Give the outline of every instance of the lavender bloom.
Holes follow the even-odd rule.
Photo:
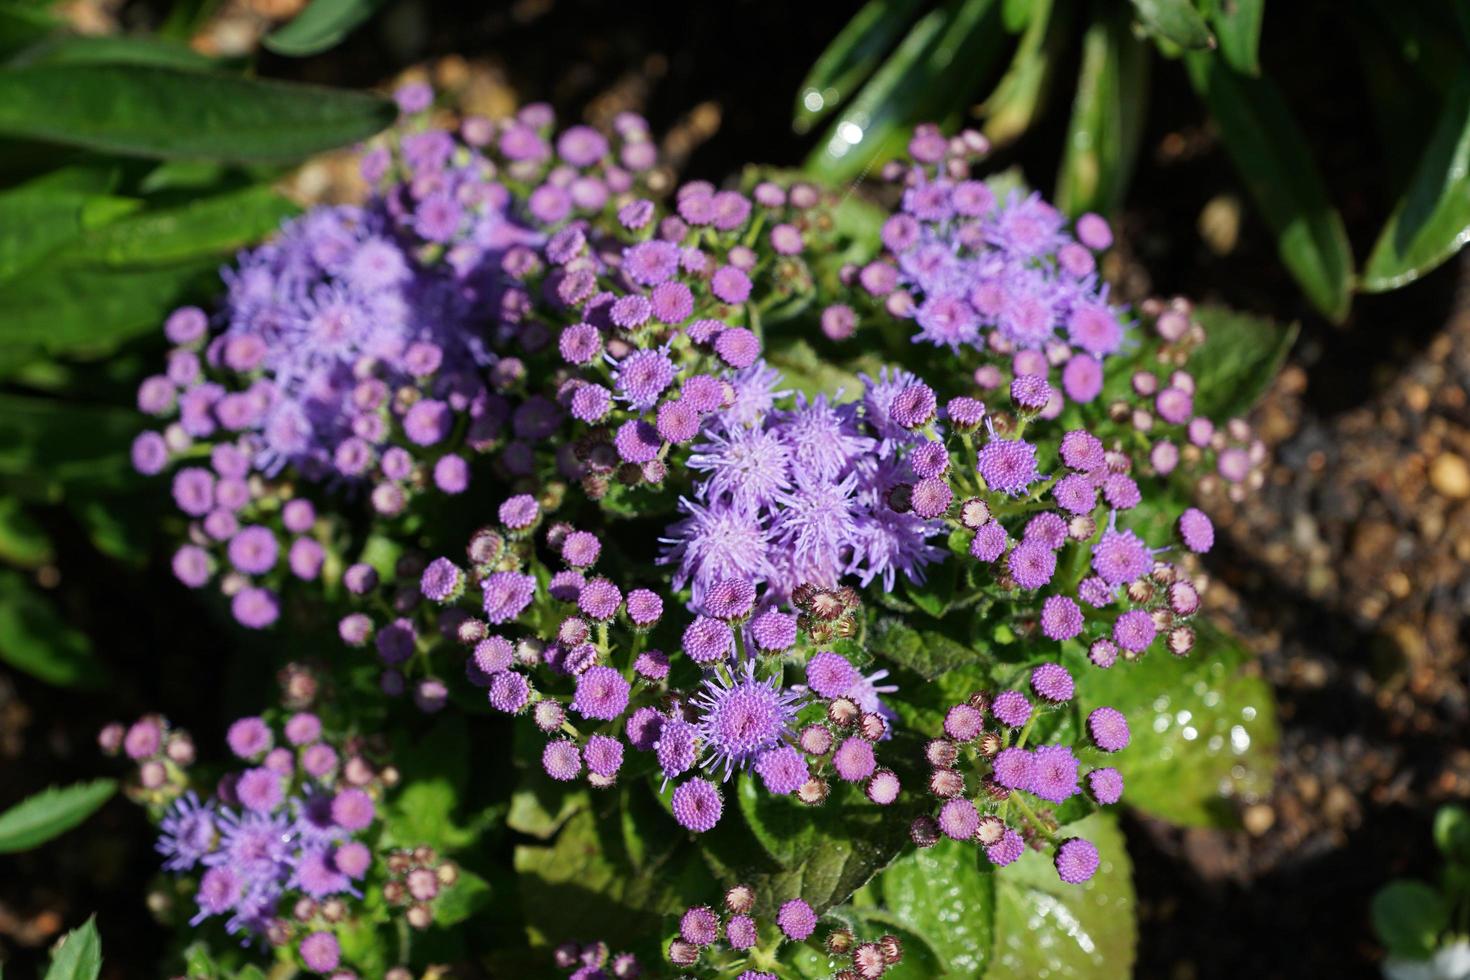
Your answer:
[[[724,769],[722,778],[728,780],[736,768],[747,768],[763,753],[790,738],[796,714],[802,700],[802,694],[783,689],[777,680],[756,680],[753,661],[745,661],[743,674],[728,680],[718,672],[706,680],[691,702],[701,714],[696,727],[705,752],[703,765],[713,770]]]

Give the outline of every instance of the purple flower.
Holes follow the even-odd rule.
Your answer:
[[[1119,770],[1109,767],[1091,770],[1087,775],[1086,780],[1089,792],[1099,804],[1108,805],[1115,803],[1123,796],[1124,782]]]
[[[363,830],[370,826],[375,817],[375,806],[371,797],[363,789],[349,788],[337,792],[331,802],[331,814],[333,822],[338,826],[350,832]]]
[[[268,768],[259,767],[245,771],[237,781],[235,789],[237,798],[246,809],[259,813],[271,813],[284,801],[284,791],[280,774]]]
[[[1110,586],[1125,584],[1146,574],[1152,568],[1152,553],[1140,538],[1132,532],[1108,529],[1093,547],[1091,561],[1092,567],[1099,577]]]
[[[1030,783],[1026,788],[1034,795],[1054,803],[1061,803],[1078,792],[1078,762],[1069,746],[1058,745],[1040,746],[1033,754],[1033,764]]]
[[[623,252],[623,268],[626,275],[635,283],[646,286],[653,286],[673,278],[678,272],[680,253],[676,245],[659,239],[636,244]]]
[[[192,870],[215,846],[217,833],[216,824],[216,813],[213,803],[201,803],[192,790],[174,801],[159,824],[160,837],[154,848],[165,857],[164,870],[179,872]]]
[[[752,286],[750,279],[743,270],[731,265],[726,265],[716,271],[710,281],[711,291],[717,298],[726,303],[733,304],[744,303],[750,294]]]
[[[530,693],[529,683],[522,675],[510,670],[503,670],[491,676],[488,694],[488,700],[491,706],[499,711],[511,714],[516,714],[523,710],[529,701]]]
[[[1044,663],[1033,669],[1030,679],[1033,691],[1043,700],[1056,704],[1064,703],[1072,698],[1075,690],[1072,678],[1064,667],[1053,663]]]
[[[777,926],[787,938],[799,942],[806,940],[815,930],[818,917],[809,904],[798,898],[787,901],[779,907],[776,918]]]
[[[663,612],[663,599],[655,593],[646,589],[634,589],[628,593],[625,602],[625,609],[629,618],[635,627],[642,629],[651,628],[660,620]]]
[[[590,736],[583,751],[583,757],[590,773],[606,778],[615,777],[623,761],[623,743],[615,738],[599,734]]]
[[[980,816],[974,804],[968,799],[958,798],[947,801],[941,809],[938,819],[940,829],[947,836],[953,839],[962,841],[971,839],[979,828]]]
[[[1111,707],[1104,706],[1094,709],[1087,717],[1087,730],[1090,738],[1097,747],[1106,752],[1117,752],[1129,745],[1130,734],[1126,719],[1123,713]]]
[[[671,798],[671,808],[676,821],[685,828],[698,833],[710,831],[718,822],[722,814],[722,801],[718,790],[714,784],[704,779],[693,778],[676,787]]]
[[[768,792],[777,795],[789,795],[797,791],[810,777],[805,755],[788,744],[762,752],[755,764],[755,769]]]
[[[1141,653],[1147,650],[1157,635],[1157,628],[1150,614],[1142,610],[1131,610],[1120,615],[1114,624],[1113,639],[1116,644],[1123,649],[1135,653]]]
[[[482,585],[486,618],[492,624],[499,625],[516,619],[530,604],[534,595],[536,584],[532,576],[515,572],[497,572],[487,577]]]
[[[1022,440],[1012,440],[993,438],[979,450],[977,469],[989,489],[1014,496],[1020,494],[1039,477],[1035,446]]]
[[[464,576],[461,570],[449,559],[441,557],[436,559],[425,568],[420,581],[420,590],[425,598],[438,603],[450,602],[462,592]]]
[[[754,674],[754,662],[747,660],[743,674],[729,681],[718,672],[707,678],[691,702],[699,712],[697,730],[704,747],[705,758],[704,765],[714,770],[723,765],[724,777],[727,781],[736,768],[748,768],[764,751],[775,747],[791,736],[796,713],[802,699],[799,693],[783,689],[777,679],[758,681]]]
[[[1040,620],[1043,634],[1052,640],[1066,640],[1074,638],[1081,633],[1084,623],[1083,614],[1076,602],[1066,596],[1049,596],[1043,604]]]
[[[684,631],[682,642],[686,654],[697,663],[707,663],[722,659],[730,653],[734,639],[732,630],[727,624],[711,617],[700,615]]]
[[[654,746],[656,758],[666,780],[682,774],[692,768],[697,760],[699,728],[681,718],[667,719],[660,727]]]
[[[1055,867],[1061,880],[1071,884],[1080,884],[1090,879],[1095,873],[1099,865],[1099,855],[1097,849],[1091,842],[1081,838],[1073,838],[1065,841],[1058,847],[1054,860]]]
[[[757,616],[751,624],[750,631],[757,649],[763,652],[783,652],[789,649],[795,644],[797,633],[797,617],[772,609]]]
[[[543,750],[542,763],[544,771],[553,779],[559,781],[569,781],[574,779],[580,774],[582,766],[581,754],[576,744],[569,739],[564,738],[549,742]]]
[[[1178,521],[1178,529],[1181,540],[1190,551],[1201,554],[1209,551],[1214,543],[1214,528],[1208,516],[1198,509],[1191,507],[1183,512]]]
[[[808,686],[817,694],[825,698],[838,698],[847,696],[852,689],[861,679],[860,673],[845,657],[830,651],[816,653],[806,664],[806,677]]]
[[[1024,589],[1033,590],[1041,588],[1051,581],[1056,569],[1057,560],[1055,552],[1045,545],[1033,539],[1023,542],[1012,550],[1007,560],[1007,568],[1017,585]]]
[[[1007,828],[999,842],[985,847],[986,856],[994,866],[1003,867],[1015,862],[1024,854],[1025,844],[1021,837],[1013,830]]]
[[[609,621],[615,616],[622,603],[621,591],[609,580],[603,577],[597,577],[587,582],[581,589],[577,598],[578,608],[585,615],[594,621]]]
[[[743,620],[748,616],[754,605],[756,594],[754,585],[745,579],[732,578],[719,580],[710,584],[705,591],[704,604],[706,613],[715,618],[731,622]]]
[[[833,765],[840,779],[850,782],[857,782],[865,780],[871,775],[876,767],[874,751],[871,743],[857,736],[850,736],[842,741],[833,753]]]
[[[1008,690],[997,694],[991,705],[991,711],[995,718],[1008,727],[1017,728],[1022,727],[1031,716],[1031,704],[1021,692]]]
[[[1031,753],[1023,749],[1013,747],[1002,750],[993,761],[993,771],[995,782],[1009,789],[1026,789],[1031,782],[1034,766],[1034,760]]]
[[[279,616],[279,604],[274,593],[266,589],[254,587],[247,587],[236,593],[232,600],[231,606],[232,614],[240,624],[252,629],[263,629],[275,623]]]
[[[627,708],[630,685],[616,669],[604,666],[592,666],[578,676],[575,696],[570,708],[587,718],[607,721],[617,717]]]

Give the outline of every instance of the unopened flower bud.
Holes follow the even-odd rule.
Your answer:
[[[927,815],[916,818],[910,825],[909,834],[911,841],[920,848],[928,848],[933,846],[938,842],[940,835],[940,829],[937,821],[932,817]]]

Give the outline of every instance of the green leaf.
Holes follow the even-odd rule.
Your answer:
[[[869,636],[869,647],[874,654],[898,664],[931,681],[960,667],[985,661],[985,654],[962,644],[940,632],[916,629],[893,617],[884,617],[876,622]]]
[[[1433,828],[1433,837],[1437,847],[1448,860],[1470,865],[1470,810],[1455,804],[1448,804],[1440,807],[1435,816]]]
[[[85,235],[82,240],[66,250],[63,256],[113,266],[163,265],[182,262],[204,255],[230,254],[278,229],[283,221],[299,212],[297,206],[267,186],[254,186],[192,201],[181,206],[147,211],[106,225]]]
[[[1466,68],[1448,94],[1428,144],[1406,190],[1395,207],[1366,262],[1359,288],[1369,292],[1389,291],[1411,283],[1455,254],[1470,238],[1470,68]]]
[[[451,886],[444,890],[435,901],[433,909],[434,921],[441,926],[454,926],[469,919],[490,904],[492,898],[490,885],[483,877],[460,868],[458,880]]]
[[[57,248],[79,237],[84,230],[89,203],[99,200],[92,194],[22,188],[0,193],[0,280],[8,279],[31,266]]]
[[[59,940],[53,952],[44,980],[96,980],[101,971],[102,961],[101,941],[96,927],[94,914],[82,926],[69,932]]]
[[[1201,49],[1214,47],[1215,40],[1204,19],[1189,0],[1132,0],[1132,4],[1139,22],[1148,34],[1162,38],[1184,49]]]
[[[1438,936],[1449,926],[1449,909],[1443,896],[1432,886],[1418,880],[1394,880],[1376,893],[1371,901],[1371,915],[1375,931],[1392,955],[1415,960],[1427,960],[1438,946]]]
[[[73,482],[92,485],[117,483],[121,477],[132,477],[129,457],[131,440],[141,427],[141,419],[129,409],[53,399],[0,394],[0,477],[41,479],[63,483]]]
[[[793,115],[793,129],[798,133],[805,133],[849,97],[855,88],[870,76],[912,20],[920,5],[916,0],[870,0],[850,20],[817,59],[800,86]]]
[[[1115,707],[1126,715],[1131,733],[1130,745],[1108,760],[1124,775],[1125,803],[1172,823],[1188,826],[1234,826],[1236,812],[1228,797],[1258,798],[1268,795],[1277,762],[1279,736],[1271,691],[1235,641],[1202,621],[1194,622],[1198,641],[1189,657],[1179,658],[1157,649],[1135,662],[1121,661],[1107,671],[1086,665],[1076,669],[1079,711],[1084,715],[1103,705]]]
[[[843,110],[806,163],[808,168],[828,180],[839,181],[855,178],[903,152],[915,123],[946,119],[958,113],[972,99],[975,88],[997,64],[1006,36],[999,20],[999,0],[952,0],[919,20],[898,47]]]
[[[0,60],[41,40],[48,34],[60,27],[60,23],[46,11],[33,5],[14,2],[0,2]]]
[[[903,957],[899,963],[889,967],[882,975],[885,980],[930,980],[945,973],[942,960],[925,935],[914,930],[884,910],[868,908],[844,907],[829,912],[827,917],[851,931],[860,941],[889,934],[895,935],[902,943]],[[790,962],[805,980],[831,980],[834,967],[841,967],[844,963],[817,946],[817,938],[827,934],[819,927],[818,933],[804,944],[791,947]]]
[[[1195,315],[1205,330],[1206,340],[1193,364],[1196,368],[1196,390],[1194,403],[1196,414],[1220,421],[1247,414],[1268,388],[1283,364],[1296,338],[1298,325],[1283,326],[1268,319],[1218,306],[1204,306],[1196,309]]]
[[[393,121],[396,110],[391,102],[365,93],[148,66],[69,65],[38,67],[0,73],[0,135],[60,143],[116,154],[160,158],[211,158],[244,162],[292,160],[369,137]]]
[[[1094,19],[1083,36],[1082,60],[1056,192],[1057,205],[1072,217],[1088,211],[1114,212],[1121,204],[1131,177],[1142,135],[1147,103],[1150,54],[1145,44],[1133,36],[1125,10],[1115,7]]]
[[[0,660],[47,683],[64,687],[92,687],[101,683],[103,670],[93,653],[89,638],[63,620],[49,599],[31,587],[18,573],[0,570]]]
[[[459,807],[459,791],[468,781],[469,736],[464,716],[456,713],[446,713],[438,717],[429,732],[405,739],[395,750],[395,757],[402,771],[410,776],[410,781],[401,788],[387,809],[385,836],[398,845],[410,847],[425,844],[444,852],[451,852],[468,845],[475,835],[457,823],[456,812]]]
[[[262,41],[265,47],[278,54],[294,57],[304,57],[324,51],[341,42],[345,37],[373,15],[386,0],[313,0],[304,10],[289,22],[266,35]]]
[[[52,787],[28,798],[0,814],[0,853],[11,853],[32,849],[59,836],[83,822],[115,794],[117,783],[111,779],[99,779],[62,788]]]
[[[1279,92],[1269,78],[1250,78],[1234,72],[1219,57],[1196,53],[1185,56],[1185,64],[1194,87],[1207,104],[1221,132],[1227,150],[1276,238],[1279,255],[1312,303],[1333,322],[1342,322],[1349,310],[1353,260],[1340,214],[1333,208],[1306,141]]]
[[[995,874],[976,865],[976,845],[944,838],[932,848],[912,850],[888,867],[878,880],[885,909],[898,921],[919,935],[939,955],[945,972],[960,976],[981,977],[990,964],[995,938]]]
[[[1131,976],[1137,941],[1132,868],[1122,835],[1113,816],[1100,813],[1067,827],[1069,835],[1090,839],[1099,850],[1100,864],[1095,876],[1082,886],[1061,882],[1048,854],[1028,849],[1018,861],[995,872],[995,955],[985,980],[1032,980],[1039,977],[1067,980],[1100,980]]]
[[[700,865],[685,833],[665,814],[652,812],[642,831],[656,846],[635,872],[624,845],[620,825],[621,796],[645,791],[642,786],[625,785],[617,790],[600,793],[567,821],[550,846],[517,846],[513,857],[529,941],[534,947],[564,942],[572,924],[577,932],[629,941],[638,936],[652,946],[663,934],[663,917],[676,914],[709,892],[708,874]]]
[[[54,553],[49,536],[19,500],[7,497],[0,499],[0,559],[20,567],[33,568],[52,560]]]
[[[1208,16],[1219,43],[1220,53],[1231,67],[1242,74],[1255,76],[1260,73],[1258,53],[1265,0],[1215,0]]]
[[[1057,63],[1063,58],[1071,40],[1071,17],[1073,9],[1069,4],[1056,9],[1053,0],[1036,0],[1029,14],[1030,19],[1010,66],[994,90],[978,110],[986,117],[983,132],[995,146],[1003,146],[1020,137],[1035,123],[1045,106]]]
[[[809,808],[789,797],[776,797],[758,788],[753,777],[744,774],[733,783],[735,800],[725,799],[726,814],[717,829],[698,838],[707,859],[727,886],[742,881],[754,887],[764,903],[773,905],[792,897],[802,897],[819,913],[841,903],[891,862],[907,839],[904,827],[882,808],[873,806],[859,788],[837,781],[822,808]],[[744,827],[731,811],[738,808]],[[752,835],[760,847],[750,845]]]
[[[212,71],[218,67],[216,61],[182,43],[153,37],[101,36],[60,36],[29,48],[6,64],[7,70],[41,66],[122,65],[154,66],[192,71]]]

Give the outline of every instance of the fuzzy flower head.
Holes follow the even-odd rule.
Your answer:
[[[699,712],[698,731],[705,753],[704,765],[714,770],[724,769],[723,779],[728,779],[735,769],[749,767],[763,753],[790,739],[793,734],[792,727],[803,695],[782,688],[776,679],[760,680],[756,678],[753,661],[747,661],[743,672],[728,681],[718,672],[706,680],[692,702]]]

